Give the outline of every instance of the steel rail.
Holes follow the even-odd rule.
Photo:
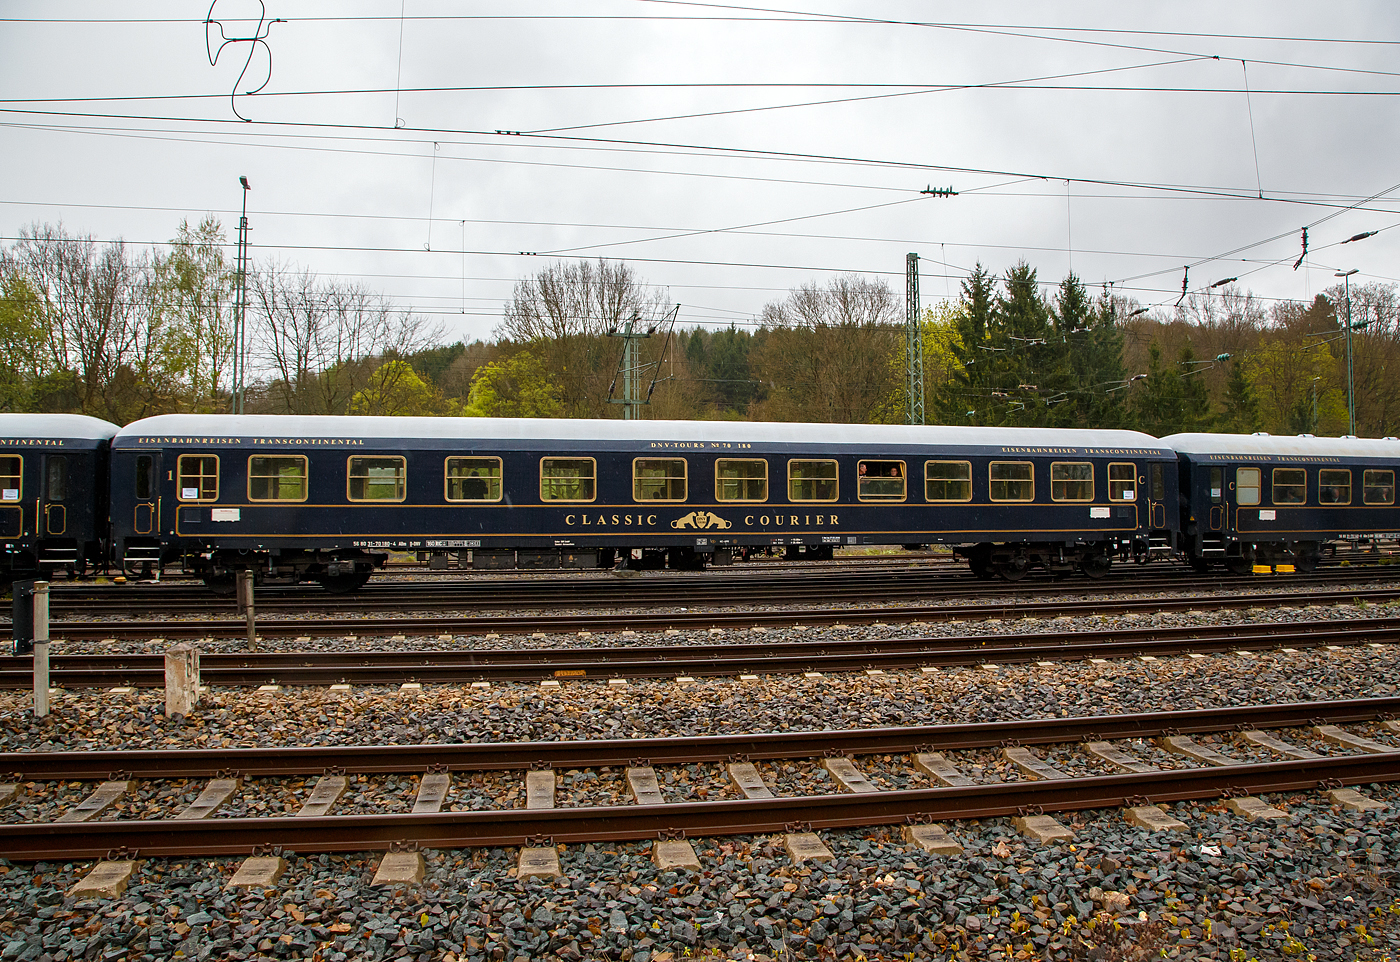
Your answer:
[[[226,771],[249,777],[292,776],[319,773],[334,767],[361,773],[421,772],[440,766],[449,771],[481,771],[618,766],[644,760],[650,764],[687,764],[747,759],[820,757],[834,751],[845,754],[896,754],[928,750],[955,751],[998,746],[1011,741],[1026,745],[1152,737],[1242,729],[1293,727],[1323,723],[1342,724],[1371,721],[1400,712],[1400,696],[1115,715],[1058,717],[992,722],[844,730],[733,734],[657,738],[455,743],[365,746],[293,746],[289,747],[0,753],[0,773],[13,772],[23,781],[125,778],[199,778]]]
[[[788,576],[604,579],[491,582],[465,582],[453,584],[397,583],[372,584],[351,595],[331,595],[317,588],[281,586],[259,589],[258,604],[263,610],[348,609],[360,611],[401,611],[406,608],[511,609],[556,606],[593,607],[628,605],[733,604],[738,596],[750,604],[829,602],[848,598],[862,601],[908,597],[975,598],[1014,593],[1019,597],[1059,596],[1065,593],[1107,593],[1153,589],[1190,590],[1259,585],[1258,578],[1153,575],[1069,584],[1062,581],[983,582],[956,573],[903,569],[892,572],[821,573],[802,577]],[[229,600],[189,586],[156,589],[141,586],[112,589],[72,588],[55,592],[52,603],[55,614],[112,615],[150,607],[165,613],[198,613],[230,607]],[[1393,576],[1385,567],[1281,577],[1295,582],[1304,577],[1310,585],[1335,581],[1379,580]]]
[[[200,654],[200,681],[213,686],[384,684],[415,682],[458,684],[476,681],[533,681],[550,678],[585,679],[725,676],[729,675],[938,667],[1170,655],[1295,647],[1400,643],[1399,618],[1348,622],[1327,621],[1021,634],[952,638],[908,637],[884,639],[737,642],[725,644],[517,649],[330,652],[210,652]],[[164,656],[157,653],[50,655],[50,683],[64,688],[91,688],[118,685],[153,688],[165,685]],[[32,685],[32,657],[0,657],[0,689],[23,689]]]
[[[1310,790],[1326,784],[1359,784],[1400,780],[1400,752],[1154,772],[871,793],[641,805],[410,814],[184,820],[0,824],[0,856],[16,860],[110,858],[116,849],[123,857],[230,856],[278,849],[300,853],[391,849],[408,845],[427,848],[489,847],[746,834],[804,829],[835,829],[922,821],[999,817],[1029,811],[1048,812],[1105,808],[1134,803],[1213,799],[1223,795]]]
[[[967,620],[992,618],[1108,615],[1309,604],[1361,601],[1379,603],[1400,599],[1400,588],[1384,588],[1183,598],[1095,599],[1074,601],[948,605],[901,605],[789,610],[649,612],[628,613],[431,618],[406,617],[370,621],[364,618],[319,619],[304,621],[292,618],[259,620],[256,631],[263,637],[297,637],[312,629],[321,634],[361,635],[370,634],[521,634],[541,632],[690,629],[853,624],[865,625],[890,622]],[[201,620],[163,620],[132,622],[51,622],[50,637],[60,639],[244,637],[247,625],[242,620],[229,618]]]

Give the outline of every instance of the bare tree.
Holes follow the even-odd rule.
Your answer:
[[[873,281],[853,276],[841,276],[823,288],[810,284],[794,289],[784,301],[767,304],[760,317],[762,328],[749,357],[754,376],[767,383],[767,399],[755,405],[755,414],[775,420],[800,420],[845,423],[877,423],[891,419],[901,380],[893,362],[903,349],[903,301],[882,281]]]
[[[1395,284],[1374,282],[1350,286],[1350,307],[1357,434],[1361,436],[1382,437],[1400,433],[1400,383],[1393,374],[1400,369],[1400,301]],[[1329,339],[1328,344],[1338,362],[1338,379],[1344,400],[1346,387],[1345,327],[1347,315],[1346,287],[1337,284],[1323,293],[1335,316],[1335,327],[1339,334]]]
[[[620,341],[606,337],[609,332],[619,332],[628,319],[636,316],[642,324],[654,322],[670,308],[668,291],[643,283],[627,264],[602,260],[591,262],[556,263],[517,283],[496,336],[526,346],[562,390],[564,408],[569,415],[594,418],[611,416],[607,399],[621,347]],[[648,345],[646,353],[654,356],[661,344]]]
[[[158,394],[165,389],[165,369],[154,362],[159,349],[159,325],[149,317],[148,260],[145,254],[132,256],[122,241],[100,246],[89,236],[71,236],[61,226],[39,225],[23,228],[9,256],[42,301],[46,321],[43,348],[47,368],[67,374],[80,411],[120,422],[152,412],[152,388]],[[159,373],[159,386],[149,379]]]
[[[280,413],[313,414],[346,414],[353,397],[368,386],[382,361],[417,351],[438,340],[440,332],[414,313],[396,311],[385,299],[358,285],[337,280],[321,281],[313,272],[277,265],[252,273],[249,296],[249,336],[269,380],[262,392],[265,406]]]

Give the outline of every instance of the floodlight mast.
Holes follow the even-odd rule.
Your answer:
[[[1351,275],[1357,273],[1359,269],[1352,269],[1344,272],[1336,272],[1334,276],[1342,277],[1344,282],[1346,310],[1345,329],[1345,335],[1347,362],[1348,406],[1349,426],[1348,435],[1354,437],[1356,433],[1355,400],[1354,395],[1354,375],[1351,310],[1349,291],[1349,279]],[[1359,235],[1351,240],[1359,239]]]
[[[240,176],[239,181],[242,188],[242,211],[239,222],[237,246],[236,277],[236,293],[233,347],[232,410],[235,415],[244,413],[246,370],[245,344],[246,340],[246,307],[247,301],[246,288],[248,232],[248,221],[246,213],[247,195],[251,188],[246,176]]]

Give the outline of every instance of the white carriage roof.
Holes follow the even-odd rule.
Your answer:
[[[0,413],[0,438],[28,438],[102,440],[113,438],[119,431],[118,426],[107,421],[85,415],[61,414]]]
[[[715,421],[633,421],[594,419],[446,418],[245,415],[185,415],[169,414],[137,421],[120,430],[116,440],[139,438],[265,437],[282,439],[309,438],[339,438],[548,441],[558,439],[612,441],[815,443],[868,447],[875,445],[924,444],[1036,447],[1096,447],[1146,449],[1168,453],[1165,445],[1148,435],[1131,431],[943,426],[869,425]]]
[[[1238,455],[1288,457],[1380,457],[1400,459],[1400,440],[1393,438],[1382,439],[1288,436],[1189,433],[1167,436],[1160,441],[1182,454],[1208,456],[1225,456]]]

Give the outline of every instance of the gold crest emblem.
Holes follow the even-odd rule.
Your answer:
[[[727,529],[732,527],[732,523],[711,512],[705,511],[694,511],[679,518],[670,523],[673,529]]]

